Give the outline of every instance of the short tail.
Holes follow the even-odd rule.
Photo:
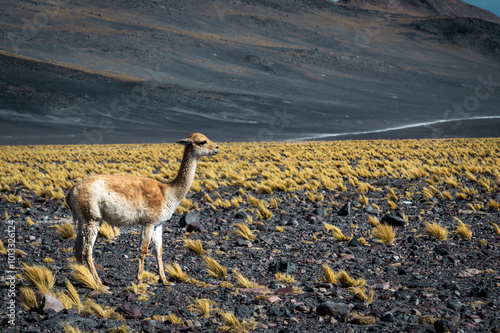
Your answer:
[[[75,214],[73,204],[73,200],[74,192],[76,185],[76,184],[69,189],[66,195],[65,200],[67,205],[71,211],[73,215]]]

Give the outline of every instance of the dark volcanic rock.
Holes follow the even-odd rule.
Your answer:
[[[279,260],[281,261],[276,261],[269,263],[268,271],[269,270],[272,274],[279,272],[286,273],[288,274],[295,273],[296,269],[296,265],[291,261]]]
[[[385,223],[394,227],[404,227],[406,224],[406,220],[399,216],[390,214],[385,214],[381,220],[381,223]]]
[[[139,318],[141,314],[141,310],[140,307],[134,304],[127,303],[119,306],[116,310],[119,313],[123,315],[125,319],[135,319]]]
[[[351,214],[351,202],[347,202],[338,212],[338,215],[341,216],[350,216]]]
[[[339,320],[343,321],[347,321],[351,309],[348,304],[340,303],[336,303],[328,301],[326,302],[320,303],[316,309],[316,314],[322,316],[333,316]]]
[[[179,226],[181,227],[185,227],[194,223],[200,223],[200,215],[196,212],[191,212],[182,216],[179,221]]]

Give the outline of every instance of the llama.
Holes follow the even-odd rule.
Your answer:
[[[141,225],[142,229],[140,237],[138,282],[142,284],[144,261],[151,241],[154,255],[162,282],[166,285],[170,285],[165,276],[162,257],[162,226],[164,222],[168,221],[190,188],[194,177],[198,159],[203,156],[211,156],[217,154],[219,150],[217,145],[201,133],[193,133],[186,139],[176,142],[185,146],[183,157],[177,176],[173,181],[166,183],[143,177],[111,175],[92,175],[85,178],[73,186],[67,193],[66,201],[71,210],[74,223],[78,222],[78,230],[74,248],[74,255],[79,263],[85,262],[94,278],[102,287],[103,285],[97,273],[93,262],[92,251],[101,223],[105,221],[114,226],[121,227]]]

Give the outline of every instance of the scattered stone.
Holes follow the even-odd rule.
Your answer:
[[[252,312],[249,307],[243,304],[239,305],[235,308],[235,316],[238,318],[249,318],[252,314]]]
[[[394,322],[395,320],[394,316],[392,312],[385,312],[380,318],[381,321],[388,322]]]
[[[140,317],[141,313],[139,306],[129,303],[128,303],[120,305],[116,310],[119,313],[123,315],[125,319],[136,319]]]
[[[188,232],[203,232],[205,229],[203,225],[199,222],[194,222],[187,225],[186,230]]]
[[[272,273],[274,274],[280,272],[290,274],[295,273],[296,269],[296,265],[293,262],[288,260],[288,261],[281,260],[279,261],[274,261],[269,263],[269,267],[268,270]]]
[[[326,302],[320,303],[316,309],[316,314],[320,316],[335,316],[335,318],[341,321],[347,321],[351,309],[348,304],[340,303],[336,303],[328,301]]]
[[[325,211],[324,208],[320,207],[316,208],[313,212],[313,214],[314,214],[318,216],[323,216],[325,215]]]
[[[44,294],[42,306],[41,304],[41,310],[43,313],[47,313],[51,310],[55,311],[57,313],[61,311],[65,310],[65,308],[62,302],[58,299],[48,294]]]
[[[351,214],[351,202],[347,202],[338,212],[338,215],[341,216],[350,216]]]
[[[245,219],[247,218],[247,214],[246,213],[242,211],[238,211],[235,215],[235,218],[238,219]]]
[[[352,247],[356,247],[360,245],[359,244],[358,238],[354,237],[349,241],[348,246]]]
[[[436,332],[436,333],[455,332],[454,324],[452,321],[448,320],[438,320],[434,322],[434,328]]]
[[[406,220],[399,216],[390,214],[385,214],[387,215],[384,215],[381,221],[381,223],[385,223],[391,226],[396,227],[404,227],[406,224]]]
[[[271,307],[268,311],[267,315],[271,317],[273,316],[276,317],[282,317],[285,313],[285,312],[273,307]]]
[[[200,223],[200,215],[196,212],[191,212],[182,216],[179,221],[179,226],[183,228],[184,227],[185,227],[194,223]]]

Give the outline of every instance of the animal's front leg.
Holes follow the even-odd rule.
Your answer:
[[[163,232],[161,223],[159,224],[154,227],[152,238],[153,252],[153,253],[157,262],[159,273],[159,274],[164,285],[174,285],[166,279],[162,257],[162,232]]]
[[[153,229],[153,225],[146,225],[142,227],[140,244],[139,249],[139,261],[138,282],[140,284],[142,284],[143,276],[143,270],[145,258],[147,254],[149,245],[151,238]]]

